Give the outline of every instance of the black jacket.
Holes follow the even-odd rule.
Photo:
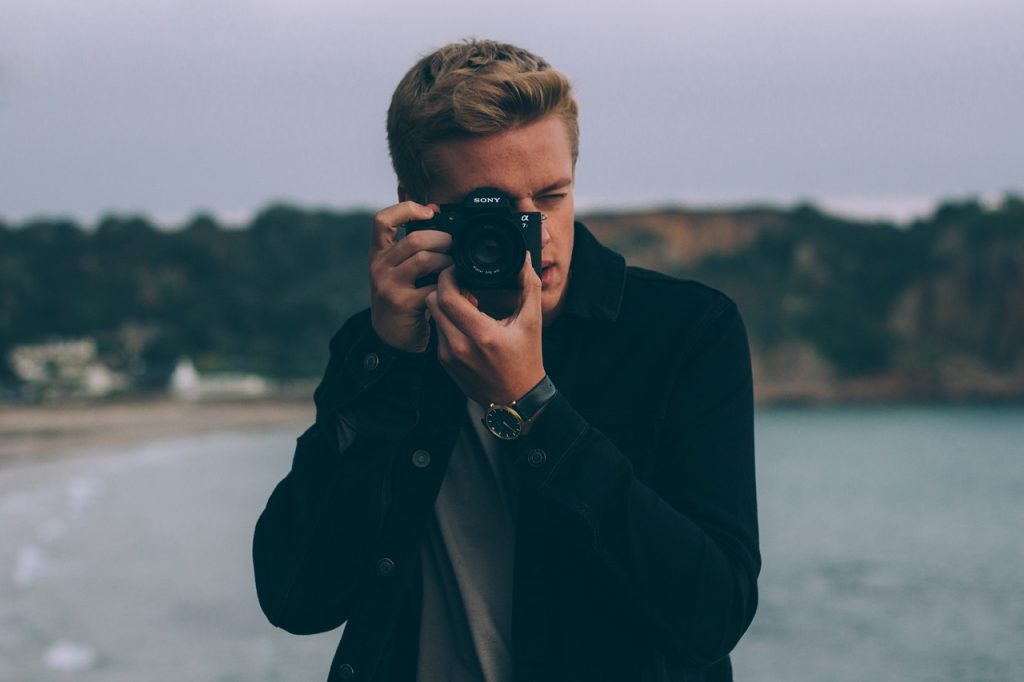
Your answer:
[[[731,680],[728,655],[750,623],[756,608],[759,555],[754,474],[752,384],[746,333],[733,301],[712,288],[626,265],[622,257],[602,246],[577,222],[568,297],[559,318],[542,332],[545,368],[559,391],[525,437],[506,446],[522,482],[516,533],[512,655],[516,681],[595,681]],[[436,336],[425,354],[404,353],[386,346],[374,333],[366,310],[350,319],[332,341],[330,363],[316,394],[317,422],[299,438],[291,471],[274,490],[256,526],[253,551],[258,598],[270,622],[293,633],[316,633],[347,624],[330,670],[329,680],[413,681],[415,675],[422,579],[418,554],[424,528],[465,415],[465,398],[436,361]],[[339,414],[354,430],[354,439],[343,443],[336,425]]]

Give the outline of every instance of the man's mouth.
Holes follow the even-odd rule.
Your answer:
[[[553,261],[542,261],[542,268],[540,277],[542,284],[542,288],[548,286],[551,282],[552,278],[554,274]]]

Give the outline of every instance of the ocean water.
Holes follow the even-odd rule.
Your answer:
[[[259,431],[162,442],[128,451],[0,471],[0,680],[7,682],[45,682],[62,680],[120,682],[321,680],[329,664],[337,633],[297,638],[269,626],[256,601],[250,556],[253,525],[275,482],[286,472],[297,432]]]
[[[792,682],[830,680],[1024,680],[1024,408],[901,408],[765,409],[757,414],[758,488],[764,564],[758,616],[733,655],[737,680]],[[87,454],[45,463],[0,467],[0,680],[7,682],[90,681],[324,680],[339,632],[298,638],[267,624],[256,602],[250,556],[252,526],[274,484],[287,471],[297,430],[265,430],[166,441],[127,451]]]
[[[1024,681],[1024,408],[937,408],[877,408],[761,411],[757,421],[759,510],[762,536],[763,571],[758,615],[734,656],[738,680],[900,680]]]

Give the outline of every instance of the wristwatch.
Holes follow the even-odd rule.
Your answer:
[[[490,403],[482,419],[483,423],[493,436],[499,439],[507,441],[515,440],[521,436],[525,427],[537,414],[540,410],[556,393],[556,388],[546,374],[542,380],[523,396],[508,405]]]

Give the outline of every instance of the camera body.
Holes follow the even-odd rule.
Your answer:
[[[541,227],[543,216],[540,212],[516,212],[507,194],[495,188],[483,187],[469,192],[462,204],[443,204],[432,219],[421,221],[411,221],[405,224],[406,234],[419,230],[430,229],[443,231],[452,235],[453,241],[450,253],[453,259],[458,280],[464,288],[472,290],[514,290],[519,288],[518,278],[527,251],[531,253],[532,264],[539,278],[541,274]],[[437,274],[432,274],[415,280],[418,287],[437,282]]]

